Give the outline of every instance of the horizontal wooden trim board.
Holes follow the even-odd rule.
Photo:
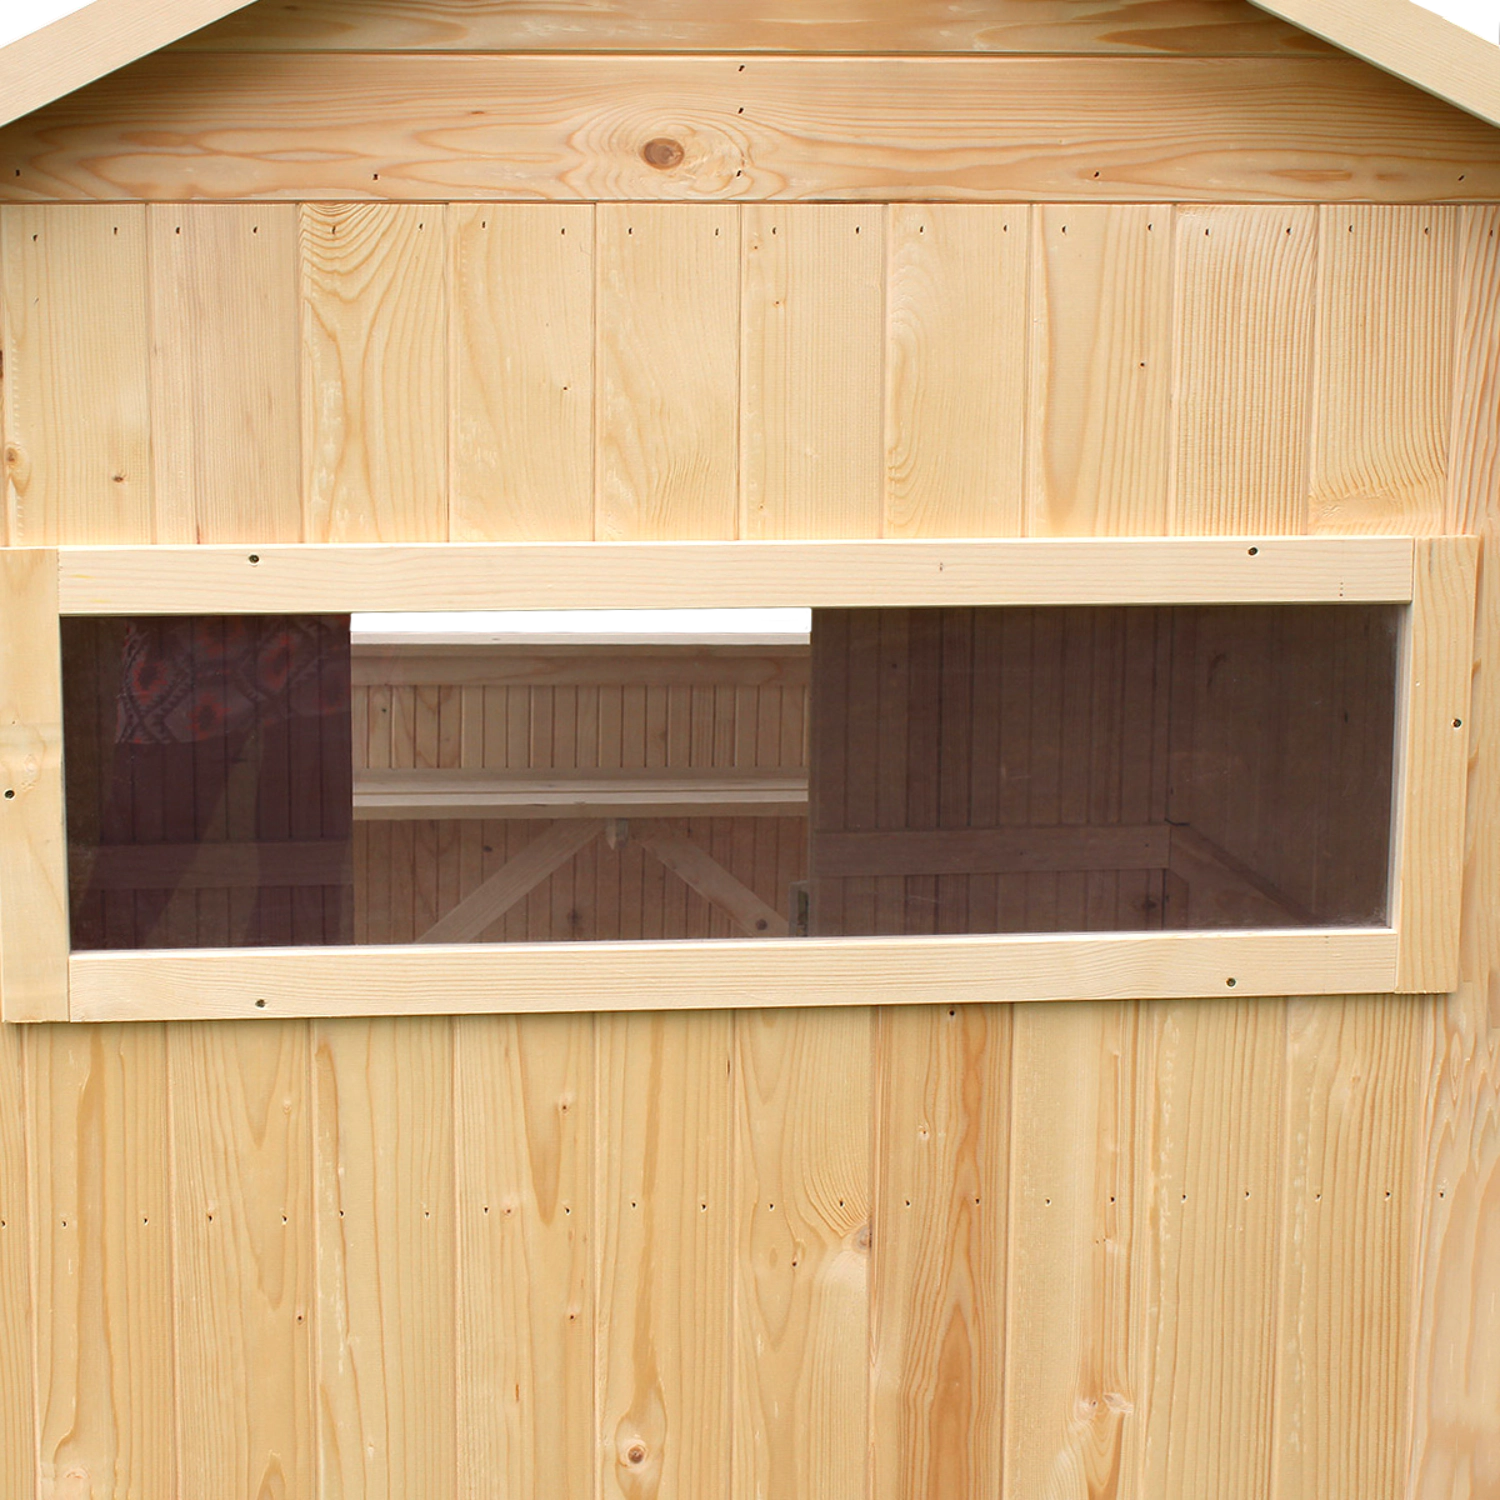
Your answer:
[[[1412,539],[1399,537],[1326,537],[805,542],[530,543],[232,547],[172,546],[60,548],[59,599],[63,615],[194,614],[284,612],[421,611],[440,601],[443,609],[978,605],[1252,603],[1409,601],[1412,587]]]
[[[1494,129],[1352,58],[932,57],[278,54],[159,53],[0,130],[0,201],[250,200],[812,200],[1452,202],[1500,199],[1500,160]]]
[[[718,1009],[807,1006],[1362,993],[1389,993],[1395,979],[1396,935],[1386,928],[1325,931],[840,939],[451,946],[150,951],[73,954],[69,961],[72,1019],[87,1021],[201,1018]]]
[[[556,686],[649,685],[806,686],[809,654],[807,645],[736,647],[708,645],[644,646],[630,648],[587,646],[531,647],[475,645],[415,648],[360,645],[357,641],[352,652],[352,681],[355,686]]]
[[[818,832],[812,841],[814,860],[812,878],[849,878],[918,875],[1036,872],[1155,870],[1168,867],[1171,827],[1163,824],[1088,827],[1054,826],[972,829],[898,830],[862,832]]]
[[[763,816],[805,815],[808,797],[808,775],[780,771],[681,769],[675,770],[590,770],[582,772],[496,770],[358,769],[354,777],[354,817],[362,821],[402,819],[509,819]]]
[[[1215,0],[1135,0],[1123,11],[1118,0],[993,0],[959,6],[948,0],[746,0],[733,4],[684,4],[682,0],[581,0],[517,4],[512,0],[365,0],[355,7],[346,0],[261,0],[249,15],[227,19],[184,39],[178,47],[196,52],[317,50],[590,51],[961,52],[1292,55],[1328,50],[1305,32],[1247,5]]]
[[[251,842],[209,842],[174,844],[106,845],[69,851],[70,874],[75,884],[88,883],[94,890],[209,889],[264,887],[346,885],[353,880],[352,846],[343,839]]]

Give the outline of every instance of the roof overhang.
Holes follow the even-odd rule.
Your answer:
[[[252,0],[94,0],[80,9],[0,48],[0,124],[16,119],[248,5]],[[1500,48],[1409,0],[1254,0],[1262,8],[1495,125],[1500,126]]]

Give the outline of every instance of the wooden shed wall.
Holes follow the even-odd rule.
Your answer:
[[[818,1497],[1476,1497],[1495,1494],[1500,1393],[1500,919],[1500,710],[1489,662],[1500,641],[1500,587],[1487,554],[1482,572],[1461,987],[1454,995],[900,1010],[0,1029],[0,1492],[8,1495]],[[960,16],[912,5],[875,44],[901,51],[990,47],[1046,85],[1015,130],[1042,145],[1083,60],[1122,83],[1096,181],[1070,156],[1038,206],[171,204],[4,208],[5,409],[9,542],[1471,530],[1500,538],[1500,211],[1490,204],[1318,206],[1320,198],[1485,196],[1453,170],[1401,177],[1416,156],[1497,160],[1494,135],[1236,4],[1207,0],[994,5]],[[203,45],[269,47],[254,78],[286,80],[310,118],[371,119],[370,55],[393,77],[491,78],[441,48],[786,46],[786,21],[692,23],[704,6],[458,7],[431,0],[328,1],[252,11]],[[147,197],[162,155],[179,158],[165,196],[234,196],[234,139],[214,137],[136,134],[134,176],[51,176],[32,195]],[[1202,120],[1217,107],[1268,142],[1252,177],[1203,156]],[[282,196],[349,198],[336,170],[281,154]],[[792,45],[843,46],[855,8],[828,0]],[[173,53],[148,79],[207,65],[210,81],[251,65]],[[851,64],[800,59],[809,100]],[[1335,135],[1297,144],[1309,97]],[[652,122],[672,106],[646,91],[624,112]],[[1196,170],[1141,186],[1165,152]],[[842,163],[859,153],[825,135],[811,154]]]

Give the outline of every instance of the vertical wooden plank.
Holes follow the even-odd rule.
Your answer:
[[[875,1198],[873,1224],[871,1494],[874,1500],[903,1500],[918,1495],[973,1500],[1001,1495],[1006,1341],[1005,1289],[1011,1024],[1010,1007],[891,1007],[875,1014]]]
[[[1441,521],[1452,415],[1452,316],[1460,209],[1432,206],[1350,205],[1320,207],[1316,377],[1311,454],[1311,524],[1312,530],[1405,533],[1437,530]]]
[[[31,1116],[34,1217],[38,1247],[35,1309],[42,1490],[47,1495],[163,1495],[175,1492],[175,1402],[166,1038],[161,1026],[47,1027],[28,1048],[27,1096],[36,1103]]]
[[[729,1013],[598,1016],[598,1289],[594,1320],[598,1355],[600,1492],[605,1498],[730,1493],[731,1336],[734,1281],[728,1273],[734,1221],[731,1026]]]
[[[301,211],[303,499],[305,539],[319,542],[444,540],[448,534],[448,238],[443,205],[305,205]]]
[[[318,1229],[317,1397],[320,1494],[330,1496],[448,1498],[456,1483],[454,1136],[452,1021],[446,1017],[325,1022],[314,1030],[315,1200]]]
[[[1146,1008],[1154,1042],[1156,1138],[1136,1139],[1137,1164],[1154,1184],[1146,1366],[1143,1372],[1146,1394],[1138,1483],[1141,1495],[1213,1494],[1231,1500],[1261,1500],[1270,1494],[1281,1210],[1285,1133],[1285,1001],[1155,1003]]]
[[[149,542],[153,540],[145,212],[141,205],[7,207],[0,216],[3,252],[5,428],[12,545]]]
[[[1163,534],[1167,528],[1172,358],[1172,265],[1173,211],[1169,206],[1101,205],[1039,205],[1034,212],[1032,238],[1030,375],[1027,440],[1026,531],[1037,536]]]
[[[1010,1242],[1005,1363],[1005,1494],[1127,1495],[1178,1491],[1137,1491],[1135,1484],[1142,1377],[1139,1336],[1146,1313],[1142,1236],[1149,1214],[1150,1175],[1141,1154],[1150,1137],[1151,1077],[1137,1044],[1140,1011],[1130,1003],[1014,1006],[1010,1094]]]
[[[1500,972],[1500,851],[1492,832],[1500,821],[1500,718],[1494,663],[1500,659],[1500,583],[1495,552],[1500,537],[1500,332],[1500,207],[1476,207],[1463,211],[1457,315],[1456,406],[1445,529],[1483,535],[1470,724],[1466,852],[1461,903],[1460,979],[1456,991],[1427,1005],[1415,1167],[1415,1258],[1410,1325],[1412,1345],[1408,1492],[1416,1500],[1477,1500],[1493,1485],[1496,1466],[1493,1413],[1500,1404],[1500,1179],[1500,1022],[1494,1006]]]
[[[596,533],[601,540],[727,539],[735,536],[737,513],[740,269],[739,210],[736,206],[700,204],[603,204],[596,208],[597,305]]]
[[[1273,1494],[1281,1500],[1310,1495],[1396,1496],[1403,1493],[1402,1430],[1410,1380],[1405,1334],[1411,1306],[1411,1218],[1423,1189],[1410,1173],[1423,1013],[1415,1002],[1387,997],[1295,1000],[1288,1008],[1287,1117],[1288,1156],[1284,1167],[1282,1244],[1285,1266],[1278,1318]]]
[[[297,539],[301,537],[297,209],[293,205],[161,204],[146,208],[149,261],[153,491],[158,542],[218,543]]]
[[[454,540],[585,540],[593,537],[593,339],[594,259],[592,205],[484,204],[450,207],[455,245],[451,533]]]
[[[1398,935],[1397,990],[1431,993],[1452,989],[1458,978],[1465,779],[1468,767],[1471,660],[1463,643],[1472,639],[1478,543],[1463,538],[1419,539],[1415,547],[1402,748],[1403,780],[1408,788],[1396,833],[1398,854],[1392,901]]]
[[[68,1019],[67,955],[69,950],[67,848],[63,800],[61,658],[57,608],[57,553],[47,549],[7,549],[0,553],[0,1007],[6,1022]]]
[[[1174,351],[1175,430],[1172,457],[1170,530],[1175,534],[1302,533],[1307,529],[1308,455],[1317,234],[1316,209],[1292,206],[1180,207],[1176,220]]]
[[[869,1486],[869,1284],[872,1092],[870,1011],[851,1009],[737,1013],[734,1019],[737,1084],[737,1181],[734,1466],[729,1493],[798,1500],[864,1500]]]
[[[594,1016],[468,1017],[455,1022],[458,1251],[458,1494],[466,1500],[486,1500],[498,1491],[521,1500],[593,1494],[595,1474],[593,1268],[594,1098]]]
[[[257,1500],[262,1496],[316,1494],[312,1322],[315,1288],[309,1023],[268,1021],[180,1023],[167,1030],[172,1119],[179,1475],[180,1492]]]
[[[38,1448],[33,1290],[32,1214],[28,1198],[28,1101],[26,1085],[26,1036],[41,1037],[47,1033],[0,1024],[0,1491],[21,1500],[33,1500],[37,1493]],[[45,1236],[35,1236],[38,1254],[45,1245]]]
[[[1022,481],[1025,429],[1026,367],[1016,355],[1026,336],[1029,209],[1023,205],[952,205],[898,204],[888,209],[884,535],[893,536],[1009,536],[1023,533]]]
[[[883,503],[882,473],[884,301],[884,209],[865,205],[754,205],[743,207],[743,284],[741,409],[741,535],[751,539],[873,537],[881,534]]]

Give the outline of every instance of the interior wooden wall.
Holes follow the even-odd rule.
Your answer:
[[[405,1496],[1136,1497],[1171,1500],[1493,1496],[1500,1351],[1500,701],[1500,585],[1487,554],[1481,584],[1461,985],[1454,995],[721,1014],[0,1029],[0,1493],[197,1497]],[[1042,157],[1080,77],[1118,80],[1088,168],[1086,119],[1030,207],[263,205],[17,207],[4,210],[5,422],[10,543],[558,536],[889,535],[1473,530],[1500,539],[1500,211],[1488,204],[1400,205],[1490,192],[1453,159],[1497,161],[1494,134],[1228,0],[881,6],[896,29],[850,33],[855,4],[799,8],[795,46],[996,49],[996,59],[1041,94],[996,92]],[[413,48],[676,46],[787,46],[786,8],[760,23],[683,2],[591,8],[326,0],[231,22],[270,54],[177,53],[147,78],[203,129],[133,135],[119,176],[32,178],[32,196],[278,193],[347,200],[340,151],[364,168],[394,124],[369,76],[408,77]],[[268,145],[206,128],[227,75],[280,81],[254,94]],[[266,102],[281,88],[330,121],[330,157],[285,151]],[[692,126],[691,99],[637,89],[614,118],[669,134]],[[469,111],[494,68],[437,49],[417,59]],[[865,147],[806,130],[802,156],[861,175],[860,149],[903,162],[878,128]],[[603,169],[554,103],[582,198],[645,180]],[[847,61],[795,59],[804,107],[832,107]],[[927,177],[966,191],[964,151],[931,150]],[[749,191],[797,181],[782,152]],[[893,173],[874,170],[853,190],[878,199]],[[68,146],[65,120],[36,149]]]

